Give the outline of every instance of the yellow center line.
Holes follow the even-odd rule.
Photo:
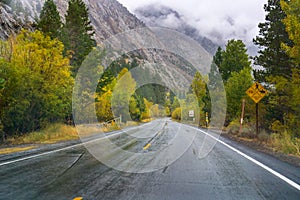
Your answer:
[[[151,145],[151,143],[148,143],[147,145],[143,147],[143,150],[147,150]]]

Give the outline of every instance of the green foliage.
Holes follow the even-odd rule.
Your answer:
[[[196,73],[192,82],[192,87],[193,91],[198,99],[199,105],[200,103],[201,101],[202,103],[204,96],[205,98],[206,92],[206,83],[205,81],[199,72],[196,72]]]
[[[72,99],[73,103],[73,116],[76,120],[76,123],[96,123],[96,120],[94,112],[95,108],[94,107],[95,100],[97,103],[97,97],[95,94],[94,88],[96,87],[95,83],[99,78],[103,72],[103,67],[100,65],[103,52],[96,48],[94,48],[86,58],[82,64],[81,68],[80,73],[77,74],[76,79],[76,84],[73,91],[73,97],[77,97]]]
[[[176,97],[178,96],[175,96],[173,102],[171,106],[171,112],[175,111],[175,109],[180,107],[180,103],[178,98]]]
[[[251,70],[250,63],[246,48],[244,43],[240,40],[229,40],[224,51],[219,47],[216,53],[213,58],[213,62],[208,76],[208,84],[202,90],[202,100],[205,104],[203,111],[209,113],[209,116],[222,116],[222,112],[226,113],[225,96],[227,96],[227,114],[226,123],[227,125],[239,115],[240,111],[241,104],[242,98],[246,95],[245,92],[251,85],[253,81],[251,74]],[[212,108],[211,102],[212,100],[215,108]],[[217,121],[220,119],[217,117],[213,120]],[[225,83],[226,93],[225,92],[223,82]],[[209,91],[211,91],[209,95]]]
[[[97,96],[95,105],[96,109],[96,113],[98,120],[99,121],[103,122],[108,121],[112,119],[113,119],[113,114],[111,110],[111,101],[112,93],[111,91],[107,91],[107,92],[101,95],[102,96]]]
[[[213,89],[214,90],[220,89],[222,87],[223,81],[222,83],[222,78],[219,72],[219,68],[214,62],[213,64],[212,62],[210,71],[208,75],[209,81],[209,88]]]
[[[264,5],[264,9],[267,13],[265,22],[258,25],[259,29],[260,29],[259,34],[253,41],[260,49],[258,56],[254,57],[255,64],[264,67],[264,70],[256,70],[254,74],[256,80],[261,82],[265,82],[268,76],[283,76],[289,79],[292,75],[291,66],[291,61],[289,57],[286,52],[281,48],[282,43],[292,47],[292,42],[289,38],[286,28],[282,20],[287,16],[283,11],[280,5],[280,0],[268,0],[268,3]]]
[[[213,58],[213,62],[219,69],[221,65],[223,61],[223,59],[222,54],[224,53],[221,47],[218,47],[218,48]]]
[[[22,31],[18,36],[12,37],[7,41],[1,43],[1,50],[0,54],[2,58],[1,63],[0,77],[5,80],[5,87],[1,93],[1,110],[0,119],[4,126],[4,131],[10,135],[17,133],[26,133],[46,126],[46,124],[54,122],[60,122],[64,121],[66,116],[70,115],[71,111],[71,98],[73,83],[73,79],[70,75],[69,59],[63,57],[62,53],[64,48],[63,44],[56,39],[53,40],[49,37],[43,35],[39,30],[32,33],[27,31]]]
[[[1,0],[0,2],[8,5],[10,4],[12,0]]]
[[[151,118],[151,114],[150,112],[153,105],[153,103],[149,101],[145,98],[143,99],[145,107],[145,108],[141,115],[141,118],[142,120]]]
[[[44,5],[40,14],[40,18],[37,25],[38,29],[44,33],[48,35],[53,39],[54,38],[59,38],[61,35],[62,24],[59,13],[55,4],[53,0],[47,0],[44,4]]]
[[[285,78],[281,76],[274,77],[269,81],[274,84],[276,89],[275,93],[271,95],[270,102],[270,110],[277,111],[273,117],[273,121],[277,121],[284,125],[285,129],[290,133],[295,136],[300,137],[300,133],[298,129],[300,125],[300,110],[299,105],[300,99],[299,94],[300,90],[299,86],[300,82],[300,69],[292,69],[292,76],[291,80]]]
[[[145,98],[150,101],[156,104],[165,105],[166,101],[167,88],[164,86],[157,84],[146,84],[148,85],[143,85],[143,86],[137,89],[136,93],[137,95],[143,97],[141,98]]]
[[[211,105],[209,93],[208,88],[206,83],[207,81],[203,78],[199,72],[196,72],[191,86],[193,91],[197,98],[197,105],[199,106],[200,110],[200,114],[199,116],[201,121],[201,125],[204,125],[205,123],[205,114],[206,112],[211,113]],[[186,99],[186,103],[189,105],[193,105],[193,99],[191,98],[191,94],[188,94]],[[188,109],[194,110],[197,108],[190,108]],[[196,116],[196,117],[198,121],[198,116]],[[188,112],[187,110],[186,113]]]
[[[232,72],[238,72],[247,67],[250,67],[250,62],[247,54],[247,50],[244,43],[240,40],[229,40],[226,46],[226,50],[222,52],[221,61],[219,68],[223,81],[226,82],[230,77]]]
[[[292,0],[287,2],[282,0],[280,2],[283,10],[286,14],[286,18],[282,20],[286,27],[286,31],[288,32],[289,37],[293,42],[293,46],[291,47],[289,43],[287,43],[283,44],[283,48],[287,51],[288,55],[292,58],[295,64],[298,65],[300,64],[300,1],[298,0]]]
[[[228,80],[225,87],[226,87],[227,105],[227,122],[229,122],[235,119],[240,117],[241,111],[241,103],[243,98],[246,98],[246,93],[245,93],[249,87],[253,84],[253,78],[251,74],[251,68],[247,67],[245,68],[239,72],[233,72],[231,76]]]
[[[142,113],[146,111],[146,107],[143,98],[139,96],[135,93],[130,99],[129,110],[131,117],[132,120],[136,121],[140,121],[142,118]]]
[[[113,90],[112,103],[112,109],[116,115],[122,115],[122,120],[126,122],[130,120],[131,118],[129,115],[128,109],[130,109],[125,105],[128,105],[128,102],[130,102],[131,95],[134,94],[136,87],[136,83],[131,74],[126,67],[119,74],[117,78],[117,83]]]
[[[73,67],[72,71],[74,76],[76,75],[80,66],[85,58],[91,51],[96,44],[95,40],[92,38],[94,34],[93,28],[89,19],[88,10],[87,6],[85,4],[82,0],[70,0],[68,4],[68,8],[67,13],[65,17],[66,21],[63,27],[62,36],[61,40],[65,46],[65,54],[71,54],[71,64]]]
[[[280,134],[272,134],[271,137],[271,143],[272,147],[276,149],[278,151],[288,154],[300,155],[300,143],[299,139],[293,137],[286,131],[284,131]]]

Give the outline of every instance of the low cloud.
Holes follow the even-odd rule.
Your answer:
[[[135,9],[148,5],[159,4],[167,6],[179,12],[187,22],[198,30],[201,35],[205,36],[220,45],[224,44],[228,39],[241,39],[248,45],[252,44],[252,40],[258,33],[258,23],[263,22],[265,17],[265,13],[262,6],[268,1],[266,0],[222,0],[224,1],[216,0],[189,0],[185,1],[179,0],[162,0],[164,1],[156,0],[117,0],[134,13]],[[167,26],[167,24],[172,25],[172,22],[176,22],[175,18],[170,17],[163,20]]]

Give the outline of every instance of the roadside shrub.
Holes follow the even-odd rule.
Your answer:
[[[240,124],[238,121],[239,120],[235,120],[231,122],[228,127],[228,132],[226,133],[233,135],[237,135],[239,134]]]
[[[246,138],[252,139],[256,137],[256,134],[254,130],[249,126],[244,125],[242,130],[241,137],[245,137]]]
[[[289,154],[300,155],[300,143],[299,139],[295,138],[294,138],[286,131],[285,131],[280,134],[276,134],[276,133],[271,135],[271,140],[270,142],[273,148],[286,154]]]
[[[172,118],[176,120],[181,120],[181,108],[176,108],[173,112],[172,114]]]
[[[258,140],[262,142],[267,143],[270,141],[270,135],[264,130],[262,131],[258,134]]]

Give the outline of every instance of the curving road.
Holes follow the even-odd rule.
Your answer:
[[[215,133],[180,124],[166,119],[162,119],[137,127],[127,129],[121,131],[86,139],[83,143],[73,144],[64,144],[65,146],[55,146],[50,149],[41,149],[22,154],[15,154],[0,157],[0,199],[19,199],[35,199],[50,200],[54,199],[71,200],[80,197],[84,199],[101,199],[105,200],[116,199],[170,200],[227,199],[272,199],[284,200],[300,199],[300,169],[278,160],[270,156],[257,152],[221,137]],[[108,165],[123,171],[116,170],[105,165]],[[94,156],[102,160],[100,162]]]

